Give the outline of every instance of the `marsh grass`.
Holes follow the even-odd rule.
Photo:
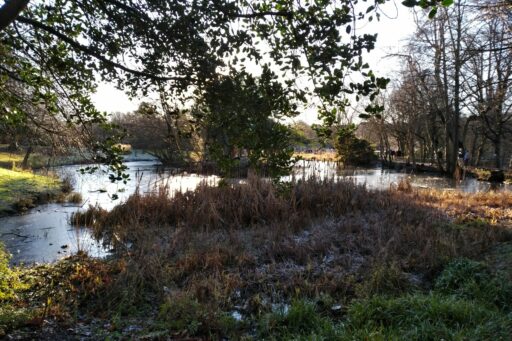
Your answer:
[[[81,194],[76,192],[72,192],[66,197],[66,201],[70,203],[80,204],[83,200],[83,198]]]
[[[393,190],[383,192],[370,190],[352,183],[313,179],[281,185],[253,177],[243,184],[228,184],[218,187],[201,186],[194,191],[171,195],[164,189],[143,195],[137,192],[110,212],[95,207],[72,217],[75,224],[92,226],[95,236],[113,245],[126,264],[126,270],[117,277],[118,286],[129,292],[133,300],[148,290],[159,296],[168,296],[163,288],[179,292],[191,293],[200,304],[211,304],[225,307],[240,305],[247,314],[263,314],[271,302],[288,301],[298,296],[312,298],[324,293],[345,302],[355,297],[367,298],[376,295],[398,295],[427,287],[447,262],[456,257],[475,257],[497,243],[510,239],[510,232],[500,225],[489,222],[457,221],[456,217],[467,205],[446,210],[443,193]],[[492,205],[503,200],[490,194],[483,202]],[[448,193],[445,200],[455,203],[459,197]],[[469,209],[477,209],[477,201],[470,201]],[[410,278],[421,278],[422,283],[413,283]]]
[[[501,337],[511,330],[507,302],[509,293],[494,268],[455,264],[453,259],[478,258],[495,246],[511,240],[507,211],[512,198],[509,194],[484,194],[470,195],[447,192],[408,190],[372,191],[352,183],[313,179],[281,184],[252,177],[245,183],[226,183],[219,187],[201,186],[193,192],[171,194],[165,188],[146,194],[136,193],[110,212],[93,207],[72,217],[74,223],[91,227],[95,235],[115,247],[116,256],[108,260],[94,260],[84,256],[67,260],[47,268],[40,268],[36,277],[45,279],[35,292],[51,292],[54,304],[50,314],[61,314],[65,311],[108,318],[116,315],[115,332],[122,330],[125,317],[135,316],[150,321],[149,332],[171,338],[238,339],[245,337],[260,339],[404,339],[429,340],[437,337],[469,339]],[[492,253],[492,264],[510,264]],[[243,316],[242,322],[232,318],[233,309]],[[45,302],[45,296],[41,294],[34,301]],[[277,311],[274,306],[289,307]]]

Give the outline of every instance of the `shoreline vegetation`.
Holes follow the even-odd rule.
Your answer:
[[[11,152],[7,151],[7,146],[0,146],[0,217],[22,213],[39,204],[51,202],[81,202],[81,194],[71,192],[72,186],[70,179],[66,178],[61,179],[56,175],[50,172],[45,172],[37,173],[32,170],[42,169],[47,166],[49,158],[38,152],[32,154],[29,158],[29,168],[25,170],[17,167],[22,164],[24,156],[24,152]],[[70,156],[62,156],[52,161],[52,165],[59,165],[72,164],[78,162],[78,158]]]
[[[317,339],[340,340],[366,339],[371,340],[393,339],[414,340],[437,339],[506,339],[512,334],[512,208],[512,194],[507,192],[470,194],[432,190],[414,189],[405,181],[387,191],[374,191],[352,183],[313,179],[285,184],[250,177],[245,184],[224,184],[218,187],[201,186],[194,191],[169,196],[165,189],[144,195],[137,193],[109,212],[94,208],[74,215],[71,221],[80,226],[89,226],[97,237],[109,243],[116,252],[109,259],[92,259],[83,252],[54,264],[8,269],[5,253],[1,284],[0,332],[19,339],[44,334],[49,339],[139,338],[149,340],[171,339],[184,340],[296,340]]]

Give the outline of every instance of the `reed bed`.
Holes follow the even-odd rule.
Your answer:
[[[488,221],[456,219],[460,211],[457,205],[451,212],[447,207],[467,198],[466,206],[483,212],[482,205],[508,204],[508,195],[482,194],[474,198],[461,194],[418,191],[403,185],[388,191],[373,191],[350,182],[311,179],[278,185],[252,176],[243,184],[222,184],[218,187],[201,186],[194,191],[170,195],[165,188],[144,195],[137,193],[109,212],[94,208],[72,217],[76,224],[92,226],[96,236],[113,245],[129,269],[118,277],[120,285],[131,283],[165,294],[161,288],[172,288],[173,292],[188,292],[202,300],[213,300],[223,306],[236,303],[255,310],[254,295],[263,295],[270,301],[293,296],[298,290],[307,296],[314,296],[322,292],[348,299],[367,291],[378,292],[391,275],[387,271],[392,268],[392,286],[407,286],[419,278],[420,285],[426,285],[448,260],[462,256],[475,257],[497,243],[511,238],[508,228]]]

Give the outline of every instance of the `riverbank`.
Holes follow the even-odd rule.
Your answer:
[[[481,181],[496,183],[501,183],[512,184],[512,170],[503,170],[488,168],[483,168],[468,166],[465,171],[464,177],[471,177]],[[414,172],[419,173],[428,173],[438,175],[443,175],[443,172],[436,166],[430,164],[416,163],[415,165],[402,161],[382,161],[382,166],[388,169],[392,169],[398,171],[402,171],[410,173]]]
[[[336,152],[332,151],[333,152],[324,151],[316,153],[314,152],[295,152],[293,155],[294,158],[302,160],[311,161],[316,161],[335,162],[339,159]]]
[[[89,258],[83,254],[53,264],[15,270],[22,286],[4,302],[0,321],[3,331],[17,338],[46,334],[49,338],[86,339],[134,337],[149,339],[311,339],[426,339],[431,338],[506,339],[512,331],[510,316],[512,297],[511,277],[512,251],[512,193],[484,193],[476,195],[411,188],[406,182],[389,191],[373,191],[351,183],[313,180],[276,185],[252,177],[247,183],[212,187],[201,186],[195,191],[169,197],[165,191],[134,195],[110,212],[94,209],[74,217],[76,222],[92,226],[96,235],[111,243],[116,249],[115,257],[103,260]]]
[[[64,195],[72,189],[62,182],[58,177],[41,175],[35,174],[29,171],[15,170],[0,168],[0,217],[12,214],[23,212],[39,203],[44,203],[49,201],[56,200]]]
[[[91,162],[84,156],[79,154],[73,155],[74,154],[61,155],[53,157],[46,155],[43,147],[37,148],[37,146],[28,158],[28,168],[33,170],[37,169],[74,164],[86,164]],[[8,169],[13,169],[21,167],[21,165],[25,156],[25,150],[21,149],[15,152],[9,151],[7,145],[0,145],[0,167]]]

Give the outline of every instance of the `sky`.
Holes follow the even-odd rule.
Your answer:
[[[356,30],[360,33],[378,33],[376,48],[366,56],[366,60],[377,75],[392,78],[397,74],[400,68],[399,59],[386,57],[390,54],[394,54],[403,52],[403,47],[407,39],[411,36],[415,29],[414,20],[412,11],[401,4],[400,1],[396,2],[391,1],[381,6],[381,16],[380,21],[375,20],[369,23],[360,23]],[[93,102],[100,111],[106,111],[107,113],[135,111],[142,99],[130,99],[123,91],[116,89],[114,85],[106,83],[101,83],[97,91],[92,97]],[[307,110],[294,119],[295,121],[302,120],[310,124],[317,122],[316,112],[313,110]]]

